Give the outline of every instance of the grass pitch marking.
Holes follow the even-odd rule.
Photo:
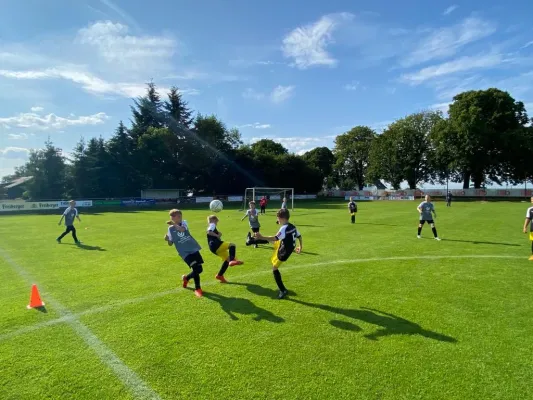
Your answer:
[[[55,320],[49,321],[48,325],[53,325],[54,321],[57,323],[66,322],[74,331],[77,335],[81,337],[90,348],[95,352],[102,362],[108,366],[115,374],[120,381],[131,391],[135,398],[160,400],[162,398],[152,389],[132,370],[109,348],[85,325],[79,320],[77,315],[73,313],[67,308],[47,294],[49,301],[59,313],[61,317]],[[0,254],[11,267],[14,271],[30,284],[36,281],[4,251],[0,248]],[[28,327],[26,331],[30,332],[36,329],[27,330],[33,327]],[[15,337],[14,332],[9,337]]]
[[[64,323],[71,323],[78,320],[82,316],[102,313],[119,308],[157,299],[166,296],[183,292],[182,288],[175,288],[169,290],[135,298],[125,300],[98,307],[91,308],[81,312],[64,314],[59,318],[25,327],[0,335],[0,342],[14,338],[46,327]],[[391,261],[428,260],[453,259],[526,259],[522,256],[500,255],[449,255],[437,256],[428,255],[426,256],[401,256],[385,257],[367,258],[348,260],[338,260],[334,261],[288,266],[284,266],[284,270],[293,270],[331,265],[339,265],[353,263],[359,263]],[[253,273],[245,274],[231,278],[238,280],[272,273],[270,269]],[[202,283],[202,287],[216,285],[220,285],[219,281],[209,281]],[[57,308],[58,302],[54,302]],[[51,298],[48,294],[46,297]]]

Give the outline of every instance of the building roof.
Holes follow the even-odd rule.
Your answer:
[[[4,186],[7,189],[13,188],[17,186],[21,185],[27,182],[32,179],[33,179],[33,176],[30,176],[26,177],[22,177],[15,180]]]

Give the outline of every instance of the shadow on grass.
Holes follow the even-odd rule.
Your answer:
[[[413,322],[392,314],[370,308],[352,309],[342,308],[321,304],[306,302],[288,297],[287,300],[304,306],[329,312],[335,315],[342,315],[356,321],[361,321],[381,327],[374,332],[363,336],[370,340],[377,340],[382,337],[397,335],[419,335],[431,339],[451,343],[457,343],[456,339],[439,333],[424,329],[419,325]],[[247,290],[256,295],[271,298],[277,298],[277,290],[266,288],[256,284],[244,283],[229,283],[233,285],[245,286]],[[339,329],[359,332],[363,329],[352,322],[333,319],[330,324]],[[297,295],[289,290],[289,296]]]
[[[500,242],[480,241],[461,240],[455,239],[441,239],[442,241],[455,242],[465,243],[480,244],[494,245],[509,246],[520,247],[521,245],[520,244],[510,243]]]
[[[266,297],[274,299],[278,299],[277,298],[279,291],[273,288],[266,288],[256,284],[247,283],[233,282],[228,282],[228,285],[233,285],[246,287],[248,291],[258,296]],[[289,289],[289,295],[295,296],[297,294]],[[275,285],[274,280],[272,285]]]
[[[274,323],[281,323],[285,321],[283,318],[277,316],[268,310],[258,307],[251,301],[245,298],[231,297],[227,297],[219,294],[204,292],[204,297],[208,299],[219,303],[223,311],[233,320],[238,320],[239,318],[234,314],[251,315],[255,315],[254,320],[257,321],[265,320]]]
[[[82,243],[78,245],[71,243],[61,243],[64,244],[74,246],[79,249],[83,250],[94,251],[105,251],[107,250],[99,246],[93,246],[87,245]]]
[[[42,313],[46,313],[48,312],[45,306],[39,306],[41,307],[36,307],[32,308]]]
[[[381,327],[374,332],[363,336],[366,338],[375,341],[382,337],[397,335],[419,335],[431,339],[444,342],[457,343],[456,339],[439,333],[424,329],[419,325],[403,318],[386,312],[368,308],[354,309],[348,309],[321,304],[311,303],[289,298],[288,300],[298,304],[317,309],[324,310],[336,315],[342,315],[357,321],[361,321]],[[362,329],[353,323],[334,319],[330,321],[331,326],[341,329],[355,331],[361,331]]]

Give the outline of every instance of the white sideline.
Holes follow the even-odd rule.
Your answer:
[[[177,294],[184,291],[177,288],[169,290],[135,298],[125,300],[98,307],[93,308],[77,313],[71,313],[56,319],[21,328],[17,330],[0,335],[0,342],[50,326],[66,322],[68,323],[82,316],[101,313],[125,306],[136,304],[173,294]],[[433,256],[401,256],[389,257],[367,258],[348,260],[340,260],[316,263],[297,265],[290,265],[284,266],[283,270],[293,270],[331,265],[337,265],[353,263],[412,260],[464,259],[489,259],[493,258],[498,259],[525,259],[521,256],[499,255],[453,255]],[[266,274],[271,274],[270,268],[265,270],[233,277],[231,279],[240,280]],[[202,287],[216,285],[220,283],[217,281],[210,281],[202,283]],[[204,272],[203,276],[207,276]]]
[[[49,304],[52,304],[61,316],[60,318],[48,322],[47,325],[53,325],[54,323],[67,322],[77,335],[81,337],[90,348],[95,352],[102,362],[108,366],[113,371],[117,377],[131,392],[136,399],[155,399],[159,400],[162,398],[152,389],[132,370],[109,348],[85,325],[79,320],[77,315],[74,314],[67,308],[47,294],[46,296]],[[9,256],[6,252],[0,249],[0,254],[5,261],[11,266],[14,271],[30,284],[35,282],[25,270],[13,260]],[[10,337],[15,337],[14,332],[6,334]],[[29,332],[36,329],[27,330],[29,327],[25,329]]]

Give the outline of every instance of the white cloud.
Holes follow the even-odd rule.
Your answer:
[[[25,133],[20,133],[18,134],[8,134],[8,138],[12,140],[26,140],[31,136]]]
[[[527,43],[523,46],[522,45],[521,49],[529,48],[527,47],[533,46],[533,41],[531,41]]]
[[[293,95],[295,87],[291,85],[292,86],[282,86],[280,85],[273,89],[273,90],[270,96],[271,101],[275,103],[280,103],[285,101],[291,97]]]
[[[450,14],[455,11],[458,7],[457,5],[453,5],[449,7],[443,12],[444,17],[445,16],[446,16]]]
[[[30,150],[25,148],[15,147],[7,147],[5,148],[0,148],[0,158],[22,160],[27,159],[30,152]]]
[[[129,35],[129,30],[128,26],[118,23],[114,23],[110,21],[99,21],[85,28],[79,30],[77,39],[79,43],[91,46],[97,50],[97,54],[107,62],[115,66],[119,65],[123,68],[145,71],[152,68],[159,68],[169,61],[175,52],[176,42],[173,38],[162,36],[139,36]]]
[[[355,81],[349,84],[346,84],[344,87],[345,90],[352,91],[356,91],[358,88],[360,84],[358,81]]]
[[[43,107],[35,106],[36,107],[31,107],[31,111],[34,112],[41,112],[45,109]]]
[[[332,144],[331,137],[269,137],[267,138],[281,144],[291,152],[298,154],[299,153],[306,152],[316,147],[326,146],[330,147]],[[250,139],[250,143],[254,143],[260,140],[266,138],[263,136],[261,137],[254,137]]]
[[[251,88],[247,88],[242,94],[243,97],[247,99],[261,100],[262,99],[265,97],[264,93],[257,92],[257,91]]]
[[[237,126],[237,128],[246,128],[263,129],[267,129],[271,128],[271,125],[269,124],[262,124],[258,122],[256,122],[252,124],[248,124]]]
[[[11,128],[15,127],[19,128],[43,130],[59,130],[71,126],[95,125],[102,124],[109,118],[105,113],[101,112],[96,114],[74,118],[65,118],[54,115],[56,114],[41,115],[34,113],[22,113],[12,117],[0,118],[0,127],[4,127]]]
[[[466,56],[444,63],[424,68],[414,73],[406,74],[402,75],[402,80],[411,84],[416,85],[432,79],[460,72],[493,67],[500,64],[505,61],[500,54],[486,54],[488,55]]]
[[[323,16],[316,22],[303,26],[297,28],[292,31],[283,39],[282,50],[285,57],[293,60],[292,66],[302,69],[320,65],[327,66],[335,66],[338,62],[333,56],[328,53],[327,48],[329,44],[333,43],[333,39],[332,34],[338,25],[344,21],[350,20],[353,16],[348,13],[337,13]]]
[[[70,81],[80,85],[83,89],[92,94],[103,95],[117,95],[130,98],[142,96],[146,94],[146,84],[136,83],[111,83],[100,78],[75,66],[51,68],[41,70],[28,70],[24,71],[4,70],[0,70],[0,76],[13,79],[27,80],[48,79],[62,79]],[[200,93],[195,89],[183,89],[181,92],[188,95],[195,95]],[[166,93],[170,89],[159,86],[160,93]]]
[[[454,26],[438,29],[433,31],[422,40],[414,51],[409,54],[406,59],[403,60],[402,64],[407,67],[423,63],[435,59],[440,59],[455,55],[462,47],[486,37],[492,34],[496,31],[496,26],[492,23],[475,17],[471,17]]]
[[[138,30],[140,30],[141,29],[139,25],[135,19],[128,13],[122,8],[121,8],[110,0],[100,0],[100,2],[115,12],[129,24],[133,26]]]
[[[448,112],[449,107],[451,103],[452,102],[443,102],[445,103],[441,103],[430,105],[428,108],[431,110],[436,111],[440,111],[444,114],[447,114]]]

